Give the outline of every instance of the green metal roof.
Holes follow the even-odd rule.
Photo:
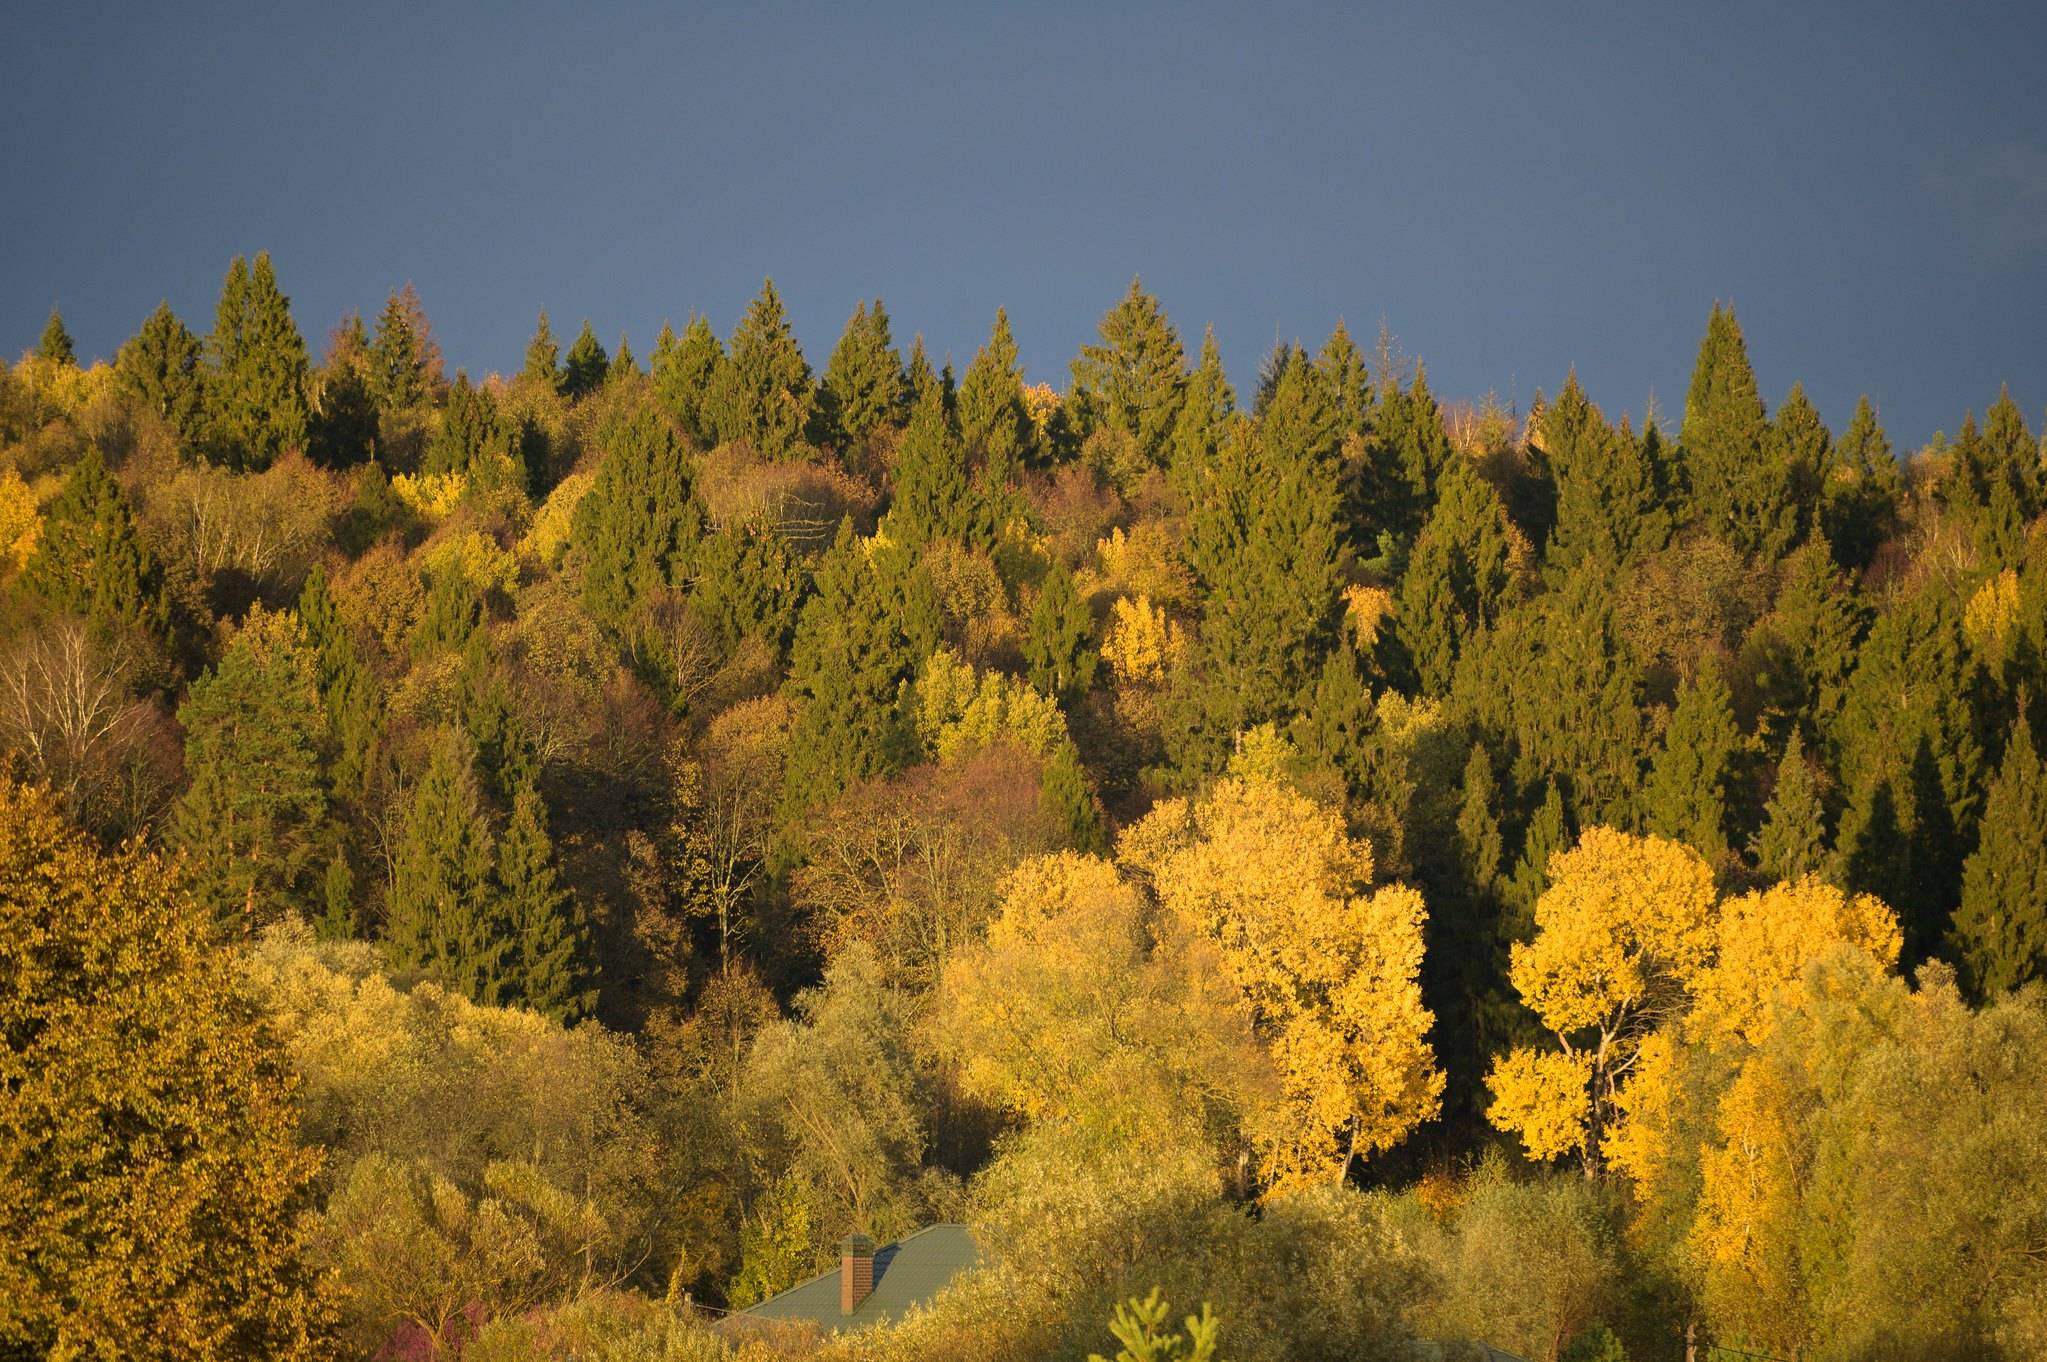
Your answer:
[[[875,1251],[874,1289],[852,1314],[840,1313],[840,1273],[837,1267],[751,1307],[743,1315],[769,1319],[813,1322],[825,1331],[853,1332],[903,1315],[910,1307],[927,1303],[959,1275],[982,1265],[980,1253],[966,1225],[942,1223],[929,1226]]]

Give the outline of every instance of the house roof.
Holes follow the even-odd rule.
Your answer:
[[[934,1224],[875,1251],[873,1291],[851,1315],[840,1313],[840,1274],[837,1267],[757,1304],[742,1314],[759,1318],[812,1322],[827,1331],[853,1332],[901,1316],[913,1306],[925,1304],[962,1273],[981,1266],[981,1256],[969,1230],[963,1224]]]

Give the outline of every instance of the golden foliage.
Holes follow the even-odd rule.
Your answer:
[[[0,577],[10,575],[24,567],[33,551],[41,523],[40,513],[33,493],[14,467],[0,468]]]
[[[1118,597],[1111,605],[1109,622],[1101,652],[1119,685],[1162,686],[1170,672],[1179,666],[1186,653],[1186,639],[1178,624],[1142,594],[1136,598]]]
[[[1587,1092],[1593,1076],[1593,1057],[1588,1053],[1541,1051],[1521,1046],[1495,1062],[1487,1081],[1494,1100],[1486,1115],[1497,1127],[1518,1134],[1530,1158],[1546,1160],[1585,1150],[1590,1112]]]
[[[575,510],[595,482],[595,471],[579,470],[562,479],[535,513],[532,523],[518,545],[518,552],[522,557],[549,567],[558,567],[569,545]]]
[[[1846,944],[1869,954],[1884,969],[1895,967],[1902,944],[1900,925],[1891,910],[1870,894],[1849,895],[1813,875],[1727,900],[1720,908],[1715,959],[1693,982],[1693,1021],[1709,1038],[1736,1039],[1754,1046],[1767,1038],[1774,1001],[1798,984],[1807,966]]]
[[[451,513],[467,494],[469,483],[467,475],[462,473],[414,474],[400,473],[391,478],[391,489],[400,501],[429,522],[437,522]]]
[[[1345,587],[1342,593],[1344,608],[1343,625],[1355,650],[1366,654],[1376,643],[1385,621],[1393,615],[1395,606],[1392,592],[1388,588],[1354,583]]]
[[[1064,717],[1055,703],[1022,680],[993,671],[979,671],[943,647],[930,658],[912,686],[911,707],[917,736],[926,753],[946,763],[1001,741],[1009,741],[1038,757],[1048,757],[1069,743]]]
[[[2020,612],[2020,585],[2017,572],[2008,567],[1986,581],[1971,597],[1965,606],[1963,622],[1964,634],[1973,648],[1981,655],[1995,662],[2004,659]]]
[[[437,538],[422,552],[422,564],[429,578],[438,578],[443,572],[454,570],[481,592],[497,591],[508,594],[517,586],[519,571],[517,559],[494,539],[475,530],[465,530]]]

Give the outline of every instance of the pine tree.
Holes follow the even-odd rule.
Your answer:
[[[346,468],[369,458],[380,444],[384,421],[371,386],[372,357],[370,343],[359,313],[352,313],[332,335],[325,360],[312,382],[312,405],[309,414],[308,453],[314,461],[327,468]],[[390,443],[395,449],[416,417],[407,413],[392,413],[394,437]]]
[[[667,347],[657,344],[651,367],[656,397],[695,444],[705,448],[716,443],[716,434],[705,405],[720,367],[725,363],[724,349],[706,319],[693,313],[680,339]]]
[[[588,966],[589,950],[584,915],[573,893],[559,885],[553,845],[547,830],[545,803],[530,785],[517,793],[497,852],[498,911],[509,933],[503,1002],[532,1010],[561,1023],[570,1024],[589,1014],[596,1000]]]
[[[605,351],[595,336],[590,322],[585,319],[564,360],[560,390],[564,396],[573,401],[594,392],[603,385],[608,371],[609,361]]]
[[[432,392],[426,357],[425,340],[414,328],[413,315],[417,300],[409,284],[405,287],[410,299],[393,290],[380,314],[374,339],[369,348],[369,389],[379,409],[386,412],[410,411],[423,405]]]
[[[875,298],[871,311],[865,301],[857,306],[832,354],[818,396],[818,419],[823,441],[845,452],[859,448],[876,428],[899,422],[906,414],[909,392],[902,361],[894,347],[888,318],[880,298]]]
[[[791,815],[831,800],[857,779],[894,772],[908,759],[913,742],[896,707],[900,690],[936,646],[938,636],[936,604],[929,576],[906,550],[865,545],[855,537],[848,519],[817,569],[814,593],[803,608],[795,640],[788,686],[799,707],[790,741],[785,782],[785,808]]]
[[[66,328],[58,309],[53,306],[36,348],[36,357],[54,364],[75,367],[77,363],[73,341]]]
[[[1376,704],[1361,674],[1358,659],[1348,643],[1340,643],[1325,659],[1309,699],[1289,729],[1298,750],[1310,762],[1339,775],[1351,800],[1386,797],[1383,774],[1375,765],[1379,727]],[[1405,807],[1405,798],[1388,800],[1389,807]]]
[[[1708,654],[1692,678],[1680,688],[1675,709],[1665,731],[1663,748],[1654,758],[1644,794],[1647,827],[1652,833],[1689,844],[1712,864],[1724,865],[1729,857],[1727,790],[1742,738],[1732,712],[1731,697],[1715,660]]]
[[[1826,873],[1829,868],[1823,806],[1813,768],[1806,759],[1799,731],[1794,727],[1777,767],[1775,788],[1766,809],[1764,824],[1751,845],[1760,875],[1771,881],[1792,881],[1806,875]]]
[[[440,424],[428,442],[420,465],[423,473],[465,475],[485,463],[484,454],[494,451],[509,459],[511,442],[500,421],[495,400],[487,389],[472,386],[465,371],[458,370],[456,382],[449,393]]]
[[[252,267],[236,256],[224,283],[214,329],[206,344],[207,366],[204,388],[214,458],[236,468],[263,469],[287,449],[305,447],[308,428],[306,389],[309,362],[305,343],[290,315],[288,299],[278,289],[268,253],[258,253]]]
[[[912,412],[929,396],[937,398],[943,407],[946,401],[944,383],[932,367],[920,333],[913,338],[912,350],[905,371],[907,409]]]
[[[767,644],[778,660],[785,659],[808,583],[788,540],[771,526],[754,521],[730,524],[703,539],[697,554],[697,568],[689,602],[690,611],[729,650],[750,636]]]
[[[560,392],[563,381],[558,344],[553,334],[547,312],[543,309],[539,314],[535,332],[525,352],[521,376],[551,392]]]
[[[1895,528],[1903,496],[1901,475],[1887,439],[1865,394],[1859,401],[1851,422],[1833,448],[1829,474],[1822,494],[1821,523],[1843,567],[1856,571],[1870,563],[1876,549]]]
[[[1046,575],[1028,624],[1023,650],[1031,684],[1070,710],[1088,692],[1099,658],[1099,651],[1091,645],[1093,619],[1084,600],[1076,592],[1070,573],[1056,560]]]
[[[979,350],[966,373],[958,395],[958,418],[963,442],[970,455],[981,460],[998,480],[1009,470],[1035,460],[1034,439],[1035,429],[1025,405],[1016,344],[1004,309],[998,309],[988,342]]]
[[[22,572],[22,585],[54,607],[81,616],[100,630],[135,631],[161,645],[168,639],[169,607],[159,568],[141,538],[122,489],[107,470],[96,448],[88,448],[44,513],[34,552]]]
[[[267,615],[258,610],[251,615],[215,667],[192,684],[178,716],[185,733],[185,763],[191,784],[171,812],[171,841],[185,852],[194,895],[224,929],[239,936],[315,902],[314,872],[328,808],[317,756],[327,731],[312,654],[299,643],[297,623],[288,615]]]
[[[811,427],[815,395],[811,372],[785,318],[782,302],[771,279],[766,279],[761,294],[749,306],[730,342],[730,360],[716,371],[706,402],[707,415],[719,441],[747,440],[761,457],[777,461],[794,455]]]
[[[117,390],[161,417],[183,446],[190,447],[202,437],[204,418],[200,342],[163,301],[144,322],[136,335],[120,348],[114,365]]]
[[[695,495],[690,459],[663,417],[643,407],[615,415],[601,431],[598,444],[606,454],[591,488],[575,508],[570,539],[579,557],[585,605],[598,620],[617,627],[654,590],[682,586],[689,576],[692,556],[703,534],[704,515]]]
[[[359,659],[354,643],[332,597],[324,564],[314,563],[301,593],[296,617],[315,664],[315,676],[327,725],[328,787],[336,800],[352,799],[360,793],[368,773],[370,752],[381,728],[382,702],[374,675]]]
[[[891,541],[915,549],[936,538],[958,538],[983,544],[991,543],[993,526],[968,472],[966,451],[936,392],[929,392],[918,403],[897,449],[894,492],[886,524]]]
[[[1466,638],[1498,617],[1509,587],[1507,520],[1496,493],[1466,459],[1454,458],[1438,480],[1439,497],[1417,541],[1401,583],[1394,634],[1423,694],[1442,694],[1451,687],[1456,658]]]
[[[1832,436],[1821,417],[1806,396],[1801,383],[1794,383],[1772,420],[1766,442],[1767,459],[1787,471],[1792,529],[1786,543],[1792,542],[1814,524],[1821,487],[1832,464]]]
[[[1081,437],[1103,426],[1123,430],[1135,438],[1141,459],[1151,467],[1165,467],[1182,399],[1186,365],[1183,346],[1156,298],[1144,291],[1140,280],[1134,277],[1124,297],[1099,323],[1100,343],[1084,346],[1072,365],[1071,409]]]
[[[1758,637],[1768,636],[1776,646],[1759,671],[1758,685],[1770,707],[1821,734],[1834,731],[1870,615],[1835,562],[1829,543],[1823,538],[1800,546],[1783,561],[1782,582],[1773,611]]]
[[[640,373],[637,362],[630,349],[628,335],[622,331],[617,347],[611,358],[605,379],[606,384],[617,383]]]
[[[2041,444],[2028,430],[2022,413],[2006,387],[2001,388],[1999,400],[1986,410],[1982,433],[1964,470],[1980,502],[1987,504],[1996,486],[2007,487],[2016,501],[2020,518],[2028,519],[2039,511],[2047,500],[2047,467],[2043,467]]]
[[[2047,773],[2037,752],[2027,718],[2021,712],[2008,737],[2001,767],[1989,790],[1974,852],[1965,863],[1960,904],[1951,928],[1950,943],[1973,990],[1986,1000],[2047,975]]]
[[[1687,396],[1680,437],[1683,465],[1691,492],[1690,517],[1743,552],[1771,560],[1781,554],[1797,529],[1789,468],[1769,456],[1766,444],[1768,425],[1742,335],[1732,309],[1715,304],[1700,347]]]
[[[1352,339],[1344,322],[1340,319],[1315,360],[1315,367],[1335,407],[1337,419],[1344,433],[1362,434],[1370,428],[1372,414],[1373,388],[1369,366]]]
[[[1170,484],[1182,499],[1191,505],[1198,497],[1204,480],[1213,463],[1235,409],[1235,394],[1225,374],[1212,326],[1205,330],[1199,362],[1186,383],[1172,439],[1168,470]]]
[[[504,998],[510,942],[493,898],[495,857],[490,830],[482,806],[468,743],[459,732],[449,730],[434,743],[428,766],[415,788],[400,829],[385,925],[386,948],[395,966],[429,973],[475,1002],[494,1005]]]
[[[1638,442],[1615,431],[1585,395],[1573,368],[1554,401],[1543,407],[1539,424],[1532,423],[1555,486],[1555,517],[1545,561],[1559,577],[1588,561],[1612,571],[1663,547],[1670,534],[1669,516],[1659,493],[1656,472]]]

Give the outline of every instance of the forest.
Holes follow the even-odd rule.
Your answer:
[[[727,336],[693,313],[645,350],[539,320],[515,371],[451,375],[412,285],[309,346],[267,254],[233,260],[205,334],[160,305],[109,361],[83,362],[57,313],[0,384],[0,1359],[1082,1359],[1454,1359],[1489,1345],[1530,1361],[2047,1358],[2047,521],[2047,455],[2009,393],[1958,394],[1956,433],[1894,450],[1867,398],[1835,430],[1796,383],[1758,380],[1732,307],[1712,305],[1680,411],[1608,415],[1568,370],[1527,403],[1441,397],[1388,330],[1278,345],[1246,388],[1135,279],[1055,383],[1025,381],[1007,314],[958,373],[868,299],[814,368],[769,281]],[[848,1233],[889,1241],[941,1221],[970,1226],[983,1263],[904,1316],[864,1332],[759,1331],[736,1313],[836,1265]]]

